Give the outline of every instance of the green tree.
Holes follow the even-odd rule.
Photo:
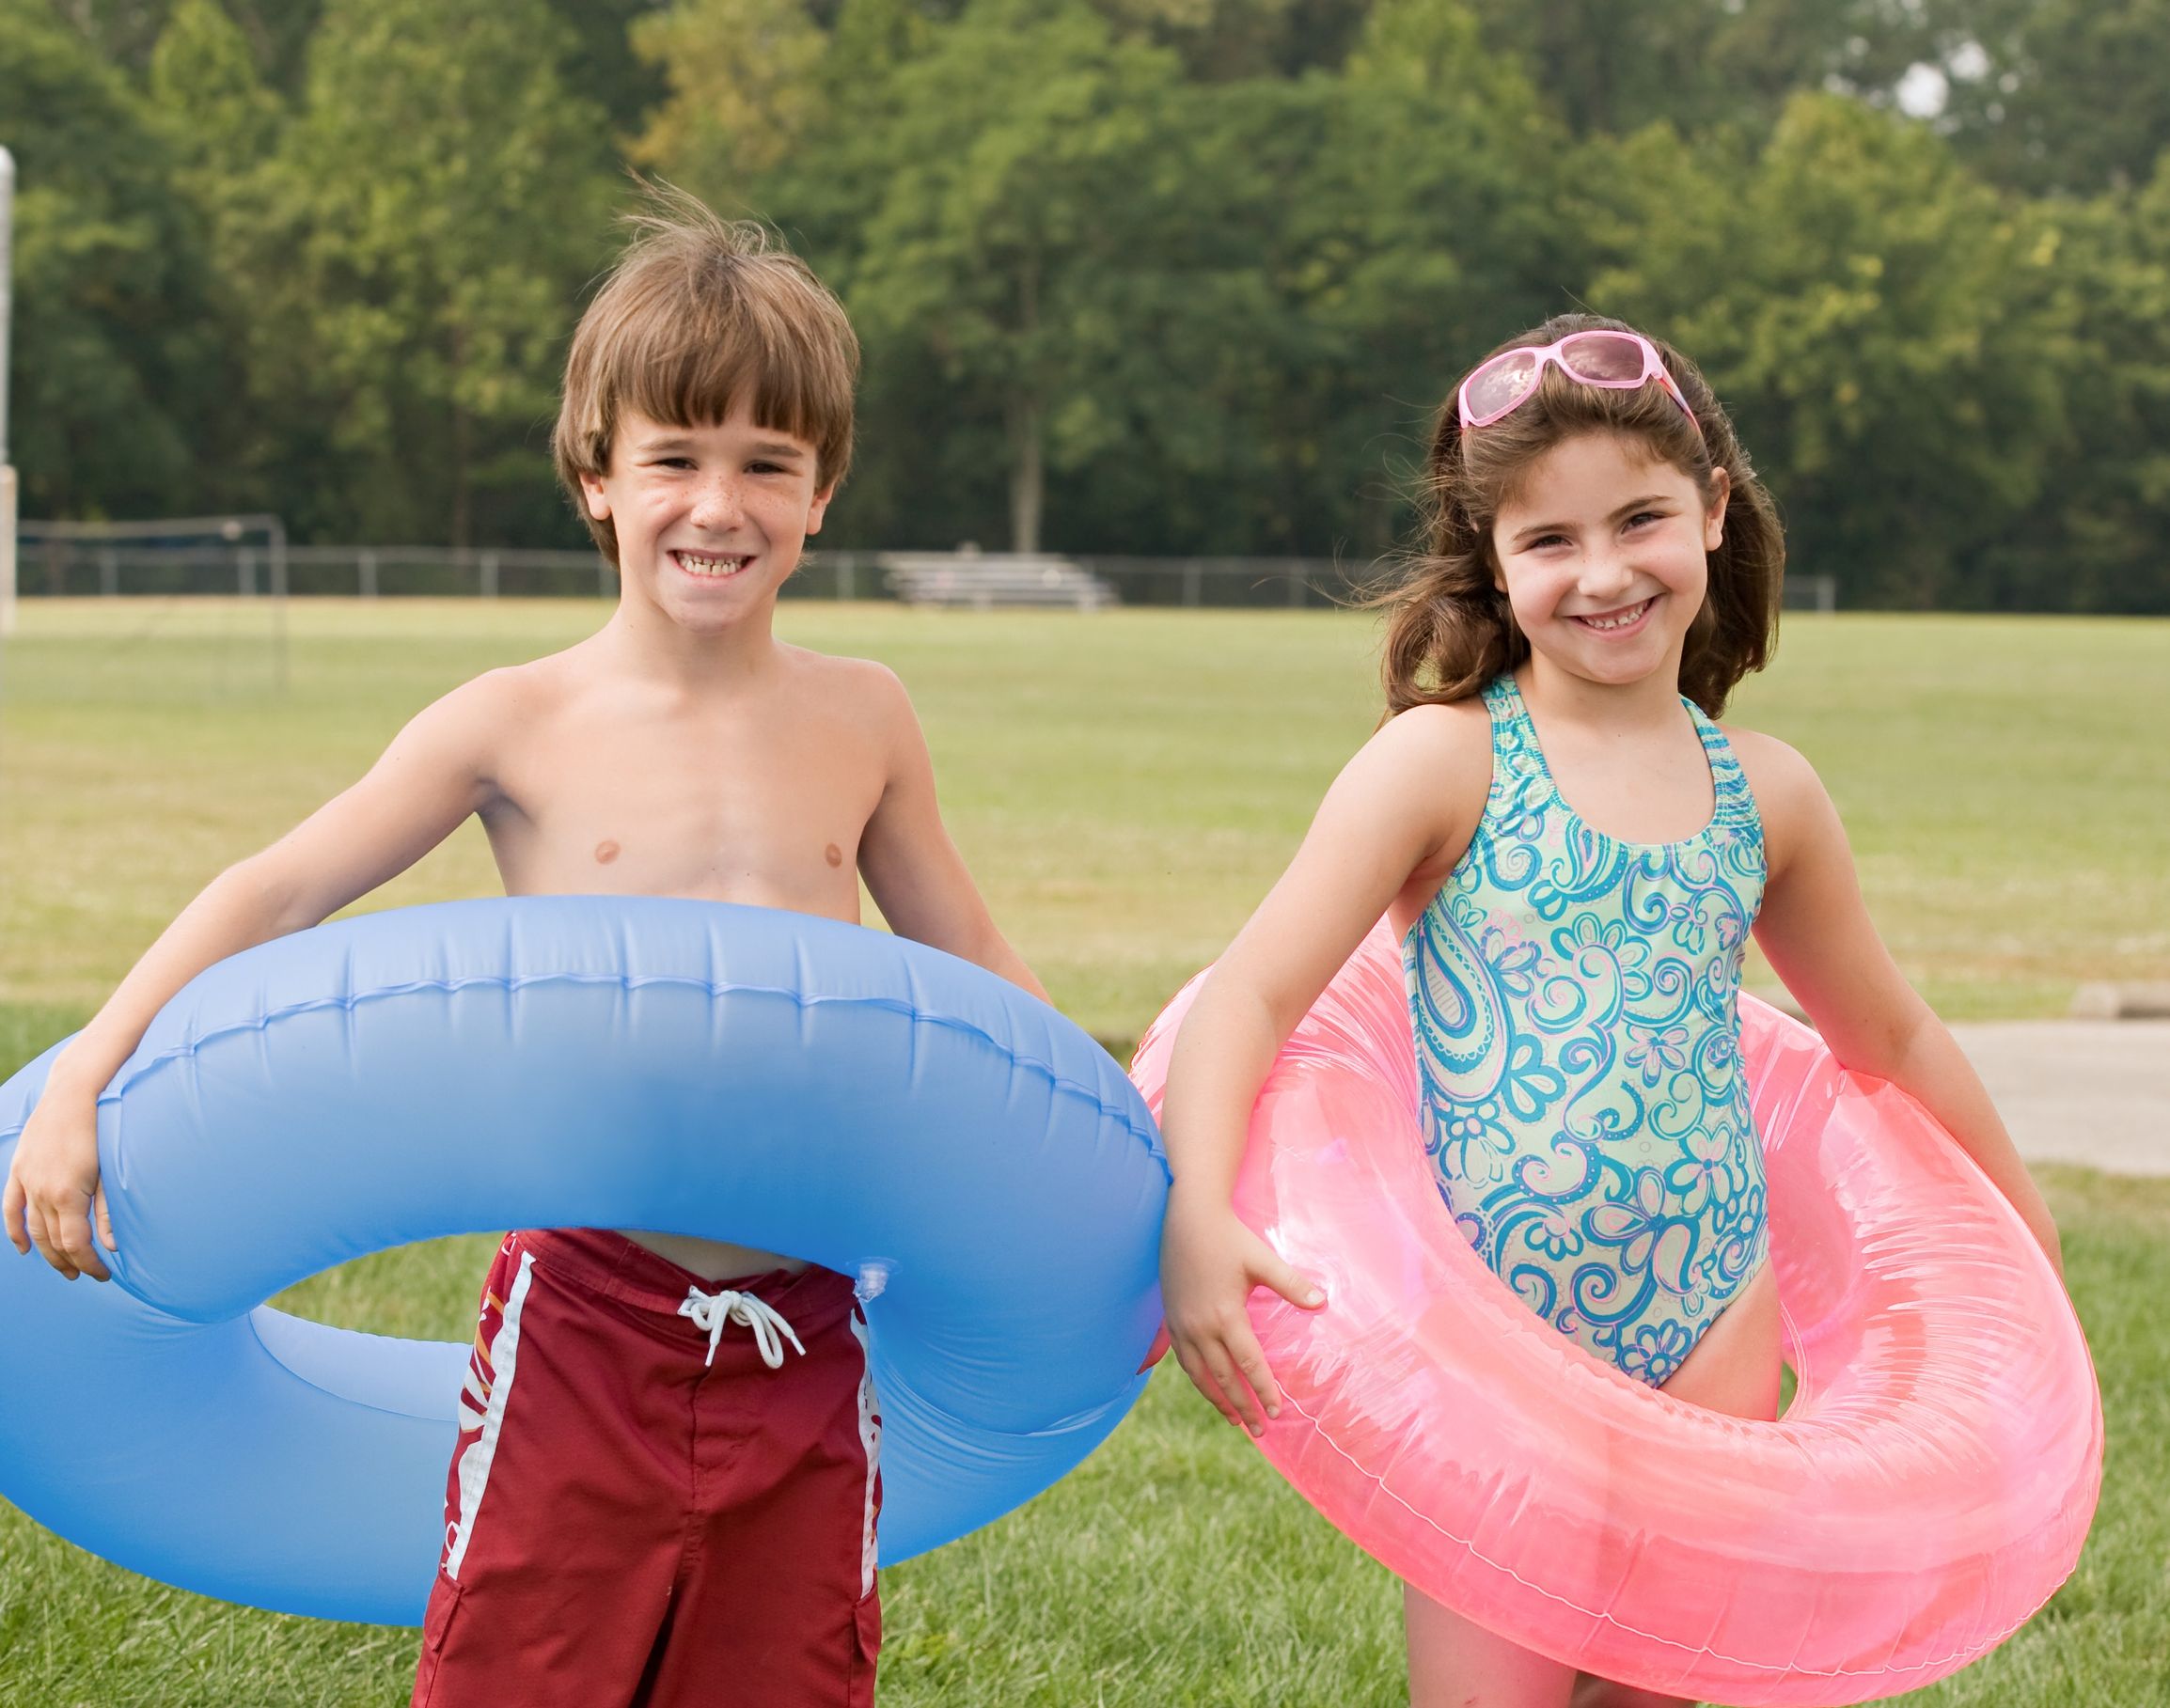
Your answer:
[[[1612,257],[1587,291],[1592,306],[1636,321],[1677,342],[1709,376],[1785,509],[1796,566],[1838,576],[1848,600],[1925,606],[1952,598],[1960,569],[2036,500],[2051,456],[2065,435],[2056,321],[2037,310],[2041,278],[2056,256],[2021,209],[1964,173],[1946,144],[1922,127],[1832,95],[1797,96],[1760,154],[1686,142],[1663,128],[1594,149],[1581,180],[1601,188],[1587,207]]]
[[[178,0],[151,55],[148,77],[151,108],[176,162],[178,186],[200,208],[212,209],[273,155],[285,116],[281,102],[265,85],[244,34],[213,0]]]
[[[189,506],[197,484],[196,448],[203,438],[206,407],[227,383],[208,313],[209,273],[202,229],[171,188],[172,159],[121,75],[39,0],[0,0],[0,137],[16,154],[20,175],[16,209],[11,448],[22,475],[24,513],[50,516],[170,514]]]
[[[1301,423],[1313,455],[1313,501],[1366,556],[1387,551],[1407,517],[1403,475],[1420,462],[1430,414],[1457,376],[1499,340],[1567,305],[1567,291],[1589,273],[1591,249],[1573,220],[1560,216],[1567,140],[1516,61],[1486,50],[1476,16],[1459,0],[1378,0],[1342,75],[1329,84],[1328,138],[1294,201],[1305,318],[1329,338],[1296,380],[1288,418]]]
[[[283,278],[264,281],[267,315],[279,322],[292,392],[326,400],[336,450],[352,464],[347,524],[368,538],[440,537],[464,545],[478,537],[478,502],[497,498],[489,531],[497,537],[548,507],[548,469],[538,430],[553,412],[558,368],[581,287],[605,254],[610,161],[602,110],[570,89],[561,68],[571,41],[542,0],[331,0],[311,47],[306,106],[288,130],[272,171],[269,223],[290,251]]]
[[[2170,159],[2146,186],[2079,202],[2042,203],[2030,210],[2033,247],[2050,262],[2025,272],[2034,311],[2059,332],[2057,376],[2064,397],[2063,430],[2044,432],[2048,459],[2038,494],[2014,524],[1986,542],[1954,596],[1956,602],[2005,609],[2084,609],[2170,612]]]
[[[924,341],[954,392],[998,404],[1005,441],[1011,544],[1023,552],[1040,548],[1048,462],[1076,466],[1105,447],[1124,414],[1111,396],[1136,368],[1136,327],[1124,313],[1164,263],[1143,235],[1172,187],[1160,182],[1168,165],[1154,146],[1180,84],[1173,56],[1146,45],[1117,41],[1098,14],[1061,0],[980,0],[895,76],[896,116],[882,138],[893,165],[884,196],[863,233],[861,259],[849,282],[851,308],[870,336],[898,344]]]
[[[829,42],[800,0],[681,0],[668,9],[639,19],[631,37],[642,58],[661,71],[668,83],[667,98],[649,115],[646,129],[635,148],[636,157],[727,203],[741,202],[803,142],[824,112],[824,89],[816,73]]]
[[[1979,168],[1998,181],[2036,192],[2088,193],[2146,185],[2170,142],[2170,0],[1946,0],[1939,14],[1951,86],[1942,122]]]
[[[1767,127],[1798,90],[1839,86],[1873,95],[1884,95],[1913,62],[1934,53],[1935,32],[1919,4],[1895,5],[1889,0],[1470,0],[1491,48],[1517,58],[1554,112],[1580,136],[1628,133],[1651,123],[1668,122],[1684,132],[1728,120]]]
[[[297,515],[292,498],[333,480],[313,413],[303,400],[264,376],[279,367],[262,341],[273,330],[257,311],[261,285],[284,271],[284,251],[265,229],[266,170],[278,146],[287,115],[283,102],[263,84],[252,51],[239,27],[213,0],[177,0],[149,64],[146,116],[172,157],[172,187],[204,232],[212,264],[203,332],[215,342],[228,381],[202,400],[205,436],[197,443],[199,509],[282,509],[294,522],[307,522],[307,506]]]

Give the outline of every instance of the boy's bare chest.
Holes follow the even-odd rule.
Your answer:
[[[500,781],[501,803],[483,817],[508,892],[647,894],[699,897],[858,919],[858,843],[886,784],[880,755],[870,743],[825,722],[780,729],[663,722],[593,731],[554,729],[519,746]]]

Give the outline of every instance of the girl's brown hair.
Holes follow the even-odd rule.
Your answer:
[[[1419,703],[1448,703],[1476,695],[1492,679],[1523,664],[1531,651],[1501,588],[1490,533],[1501,505],[1533,462],[1567,438],[1589,431],[1628,435],[1693,479],[1706,505],[1714,494],[1713,470],[1723,468],[1731,485],[1722,543],[1708,555],[1708,590],[1688,634],[1680,667],[1679,690],[1714,717],[1739,679],[1766,665],[1774,645],[1785,550],[1776,510],[1707,383],[1685,356],[1651,339],[1693,412],[1700,436],[1672,397],[1654,382],[1631,390],[1582,385],[1547,364],[1535,395],[1501,420],[1462,434],[1455,388],[1436,416],[1419,501],[1424,534],[1400,582],[1369,602],[1388,612],[1382,669],[1390,716]],[[1500,345],[1486,360],[1510,350],[1549,344],[1578,331],[1632,329],[1614,320],[1580,313],[1561,315]]]

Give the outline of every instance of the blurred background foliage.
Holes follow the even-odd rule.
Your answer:
[[[846,300],[866,345],[860,461],[826,543],[1179,555],[1376,555],[1401,539],[1428,415],[1462,370],[1501,338],[1562,307],[1587,305],[1677,340],[1710,374],[1786,511],[1797,568],[1835,576],[1848,604],[2170,612],[2170,0],[0,0],[0,138],[18,157],[14,446],[27,516],[92,518],[273,509],[303,541],[579,545],[584,537],[552,487],[544,446],[565,338],[616,245],[636,167],[778,227]]]

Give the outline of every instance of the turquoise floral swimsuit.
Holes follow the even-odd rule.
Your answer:
[[[1485,813],[1468,850],[1402,946],[1414,1026],[1423,1130],[1443,1198],[1470,1245],[1533,1309],[1599,1357],[1652,1387],[1666,1381],[1764,1259],[1768,1245],[1762,1159],[1738,1055],[1738,986],[1767,870],[1760,818],[1741,768],[1719,728],[1690,702],[1714,782],[1712,821],[1682,842],[1628,843],[1585,824],[1558,792],[1514,680],[1502,676],[1484,690],[1493,729],[1493,774]]]

